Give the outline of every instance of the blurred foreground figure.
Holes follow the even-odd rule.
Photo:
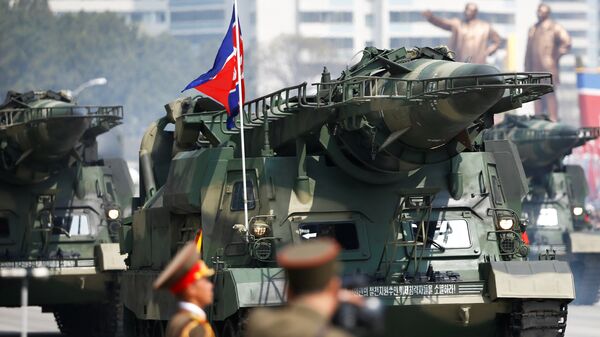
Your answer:
[[[560,25],[550,18],[551,10],[549,6],[545,4],[540,4],[537,11],[538,22],[529,29],[528,36],[528,41],[525,59],[525,71],[546,72],[552,73],[555,87],[559,84],[559,63],[560,57],[566,54],[571,49],[571,39],[567,31]],[[553,92],[544,96],[539,100],[535,102],[535,114],[538,115],[546,113],[552,121],[558,121],[558,106],[556,94]]]
[[[207,267],[204,261],[200,260],[196,247],[193,243],[188,243],[184,247],[173,259],[157,279],[154,284],[154,289],[168,289],[179,299],[179,310],[171,319],[168,324],[165,337],[214,337],[215,335],[211,327],[203,308],[211,304],[213,300],[213,285],[207,278],[214,275],[214,270]]]
[[[473,3],[468,3],[465,7],[463,20],[457,18],[447,19],[435,16],[429,9],[422,14],[429,22],[438,27],[452,32],[451,38],[449,44],[449,48],[456,53],[455,61],[482,64],[486,63],[487,56],[494,54],[499,47],[501,39],[497,32],[491,26],[488,22],[476,18],[478,11],[478,6]]]
[[[288,301],[285,307],[277,309],[255,309],[249,316],[247,331],[247,337],[267,337],[272,336],[285,337],[308,336],[330,337],[339,336],[351,336],[342,330],[332,326],[331,320],[340,302],[340,297],[346,297],[350,296],[346,291],[341,289],[341,281],[337,274],[337,265],[336,258],[340,250],[340,246],[335,241],[326,239],[315,239],[301,244],[289,245],[277,255],[278,264],[285,269],[288,283],[287,293]]]

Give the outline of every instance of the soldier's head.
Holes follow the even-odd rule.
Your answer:
[[[277,258],[278,264],[285,269],[288,282],[288,297],[291,299],[307,294],[324,293],[337,297],[337,294],[341,287],[341,280],[337,274],[339,267],[336,258],[340,251],[340,247],[338,243],[331,239],[314,239],[298,244],[290,245],[286,247],[278,253]]]
[[[539,5],[537,11],[537,15],[538,19],[540,22],[545,20],[550,16],[551,12],[551,7],[546,4],[543,3]]]
[[[478,8],[477,4],[473,3],[467,3],[465,6],[464,12],[464,16],[465,20],[469,21],[475,19],[478,13]]]
[[[190,242],[183,247],[166,267],[153,284],[154,289],[168,289],[177,297],[181,300],[193,303],[201,307],[205,307],[213,302],[213,286],[208,277],[214,275],[214,270],[208,267],[199,257],[195,244]]]

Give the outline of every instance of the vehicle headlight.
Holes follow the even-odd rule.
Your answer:
[[[119,209],[115,208],[112,208],[107,211],[107,215],[109,219],[114,220],[118,219],[120,217],[120,213]]]
[[[254,222],[253,222],[251,226],[251,231],[252,235],[258,238],[266,236],[270,231],[270,226],[265,222],[259,220]]]
[[[502,230],[509,230],[513,228],[515,224],[515,223],[514,219],[510,218],[500,218],[498,225]]]
[[[583,214],[583,208],[581,207],[574,207],[573,209],[573,213],[575,216],[579,216]]]

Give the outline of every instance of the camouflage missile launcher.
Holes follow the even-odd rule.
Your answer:
[[[362,60],[333,81],[325,70],[314,94],[309,94],[306,82],[245,103],[246,171],[242,172],[240,129],[226,130],[226,113],[207,98],[181,98],[165,106],[168,114],[149,127],[140,148],[140,208],[134,212],[132,226],[122,226],[122,253],[129,253],[128,269],[123,276],[127,324],[134,335],[159,336],[176,305],[169,294],[150,292],[152,282],[176,251],[202,229],[202,257],[215,268],[215,302],[208,314],[221,336],[239,336],[247,310],[257,306],[280,305],[285,301],[285,277],[273,258],[282,246],[324,236],[335,238],[341,245],[344,276],[365,275],[369,283],[354,290],[366,296],[379,297],[387,307],[386,334],[413,332],[415,336],[555,336],[564,334],[568,302],[574,297],[572,275],[567,263],[558,261],[524,261],[528,249],[521,239],[521,201],[528,189],[517,151],[509,141],[482,141],[481,132],[493,124],[493,114],[515,108],[552,90],[551,75],[524,73],[503,74],[491,66],[453,62],[444,48],[382,50],[366,48]],[[243,174],[247,179],[248,229],[244,224]],[[174,123],[174,132],[166,128]]]
[[[27,268],[34,276],[39,268],[47,268],[48,278],[33,278],[29,280],[29,305],[40,306],[47,312],[53,312],[60,330],[70,336],[111,336],[115,334],[122,310],[118,298],[119,293],[118,274],[125,269],[124,259],[119,252],[118,231],[123,218],[131,214],[132,183],[125,162],[120,159],[103,160],[97,156],[96,137],[119,124],[123,116],[122,106],[91,107],[77,105],[66,96],[52,91],[38,91],[23,93],[9,92],[5,101],[0,107],[0,219],[0,306],[21,306],[20,294],[21,280],[13,276]]]
[[[590,223],[586,221],[585,210],[585,202],[588,192],[588,186],[583,169],[578,165],[563,165],[563,159],[575,148],[600,136],[600,128],[575,128],[562,123],[551,122],[544,117],[508,116],[505,121],[486,134],[487,139],[509,139],[515,143],[520,154],[529,183],[529,193],[523,203],[523,214],[529,223],[527,232],[531,242],[530,259],[536,259],[540,256],[551,255],[557,259],[570,262],[575,277],[577,294],[577,304],[592,304],[597,301],[600,282],[600,232],[593,231]]]

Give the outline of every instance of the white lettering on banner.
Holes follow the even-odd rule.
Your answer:
[[[41,267],[52,268],[61,268],[84,267],[94,267],[94,260],[33,260],[31,261],[18,261],[0,262],[0,268],[37,268]]]
[[[400,285],[394,285],[374,286],[362,287],[353,289],[353,291],[359,295],[367,297],[395,297],[420,296],[456,295],[460,293],[458,283],[445,283],[443,284],[422,284]]]

